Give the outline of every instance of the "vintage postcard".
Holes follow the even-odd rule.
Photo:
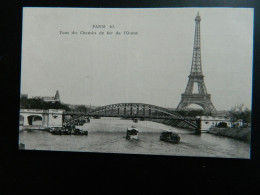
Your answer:
[[[19,148],[25,150],[38,150],[84,152],[154,155],[232,158],[250,159],[252,81],[254,9],[249,8],[89,8],[23,7],[22,37],[21,84],[19,134]]]

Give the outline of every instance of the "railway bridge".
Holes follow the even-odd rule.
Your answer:
[[[103,117],[113,117],[130,118],[134,119],[135,118],[147,120],[169,124],[176,127],[183,128],[193,129],[200,132],[200,119],[192,117],[184,117],[177,113],[169,109],[149,104],[141,103],[118,103],[116,104],[112,104],[104,106],[98,107],[88,112],[64,112],[64,115],[69,115],[72,117],[68,120],[64,120],[64,125],[68,125],[73,123],[76,120],[86,117],[92,117],[96,118]]]

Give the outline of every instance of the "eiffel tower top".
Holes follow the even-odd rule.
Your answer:
[[[195,19],[196,23],[197,21],[200,22],[201,20],[201,18],[198,11],[197,14],[197,15]]]
[[[195,32],[194,43],[193,52],[192,63],[190,75],[191,76],[203,77],[202,71],[201,60],[201,48],[200,31],[200,24],[201,18],[199,14],[199,12],[197,12],[197,15],[195,19],[196,22],[195,27]]]

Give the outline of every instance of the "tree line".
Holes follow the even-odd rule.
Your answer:
[[[234,122],[239,120],[243,120],[244,123],[251,123],[251,110],[247,108],[242,104],[233,107],[229,110],[226,113],[226,117],[230,117],[233,122],[234,120]],[[183,116],[191,117],[202,116],[214,116],[214,114],[205,112],[206,111],[200,110],[191,110],[187,111],[181,110],[183,111],[175,111],[179,114]]]
[[[33,98],[21,97],[20,100],[20,109],[40,109],[44,110],[53,109],[62,109],[66,111],[83,112],[87,112],[91,109],[83,105],[69,106],[69,105],[56,101],[58,102],[46,102],[39,98]]]
[[[251,110],[250,110],[247,108],[242,104],[231,108],[229,112],[230,116],[233,121],[238,121],[236,120],[242,119],[244,123],[251,123]]]

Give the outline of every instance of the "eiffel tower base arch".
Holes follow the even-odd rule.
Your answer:
[[[214,106],[211,101],[210,96],[210,94],[200,95],[202,94],[193,94],[189,95],[185,94],[182,94],[182,98],[181,101],[178,106],[176,110],[178,111],[182,110],[186,110],[188,106],[192,104],[196,104],[202,107],[205,112],[208,113],[215,113],[216,111],[215,107]]]

